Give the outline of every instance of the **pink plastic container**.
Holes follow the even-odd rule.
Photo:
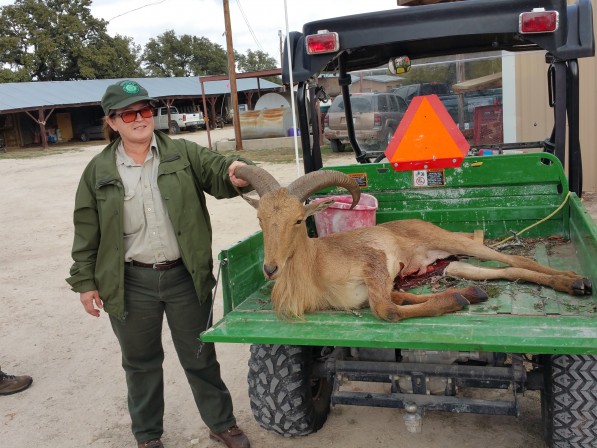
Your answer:
[[[315,199],[313,202],[321,202],[325,200],[332,199],[337,201],[326,209],[314,215],[317,232],[319,237],[322,237],[333,233],[351,230],[356,228],[374,226],[376,223],[376,213],[378,206],[377,199],[373,196],[366,194],[361,194],[359,202],[353,209],[349,209],[353,199],[350,195],[336,196]]]

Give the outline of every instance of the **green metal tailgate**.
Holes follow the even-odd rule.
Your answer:
[[[577,298],[535,285],[510,283],[503,281],[482,285],[490,294],[489,301],[454,314],[430,318],[411,319],[396,323],[388,323],[375,318],[368,308],[354,312],[331,311],[308,314],[303,320],[287,321],[278,319],[271,310],[270,295],[272,284],[265,281],[261,269],[263,253],[261,232],[221,252],[225,317],[202,335],[202,340],[214,342],[267,343],[326,346],[352,346],[386,348],[413,348],[433,350],[459,350],[537,353],[597,354],[597,294],[588,298]],[[549,154],[528,154],[496,157],[467,158],[461,168],[444,170],[433,178],[443,180],[443,185],[423,188],[414,187],[413,172],[396,173],[385,163],[334,168],[358,177],[363,192],[376,196],[379,202],[377,223],[394,219],[421,218],[451,230],[466,231],[483,230],[487,239],[507,236],[510,229],[519,231],[547,216],[563,203],[568,193],[561,164]],[[563,208],[548,220],[525,232],[526,253],[538,261],[556,268],[583,272],[597,285],[597,228],[577,197],[573,193]],[[467,262],[496,266],[473,259]]]

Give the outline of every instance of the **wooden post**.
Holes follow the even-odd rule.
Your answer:
[[[465,121],[464,110],[464,94],[461,92],[457,94],[458,112],[458,125],[461,132],[464,132]],[[465,70],[464,59],[463,55],[458,55],[458,58],[456,62],[456,82],[460,83],[466,80]]]
[[[213,128],[217,127],[216,122],[216,115],[217,115],[215,106],[217,101],[217,96],[213,96],[208,98],[208,102],[210,103],[210,123],[215,127]]]
[[[171,133],[171,112],[170,108],[172,105],[174,101],[173,99],[168,99],[168,97],[165,101],[165,102],[167,109],[167,116],[168,126],[167,131],[168,129],[168,135],[172,134]]]
[[[234,55],[230,18],[229,4],[228,0],[223,0],[224,8],[225,24],[227,48],[228,64],[231,92],[234,114],[234,123],[236,146],[236,150],[242,150],[242,139],[239,116],[238,102],[236,81],[236,77]]]
[[[45,110],[42,108],[38,110],[38,116],[37,118],[27,111],[24,111],[39,125],[41,136],[40,134],[43,149],[48,149],[48,143],[46,133],[46,122],[54,111],[56,109],[52,109],[46,117],[45,114]]]
[[[248,110],[253,110],[252,103],[252,97],[254,93],[253,91],[246,91],[245,94],[247,98],[247,102]]]
[[[45,120],[45,113],[44,109],[39,109],[38,114],[38,122],[40,127],[42,146],[44,150],[49,148],[48,147],[48,143],[45,124],[46,124]]]
[[[208,139],[208,146],[210,150],[212,150],[212,146],[211,139],[209,121],[209,117],[207,113],[207,107],[206,100],[204,83],[200,76],[199,81],[200,79],[202,98],[203,107],[204,119],[206,124],[206,128]]]

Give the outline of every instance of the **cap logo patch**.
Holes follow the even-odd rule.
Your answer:
[[[122,88],[125,93],[133,95],[139,93],[140,89],[139,85],[136,82],[128,81],[121,84]]]

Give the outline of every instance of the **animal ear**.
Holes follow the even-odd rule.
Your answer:
[[[241,197],[254,208],[257,209],[258,209],[259,203],[259,199],[256,199],[251,197],[247,195],[241,194]]]
[[[319,202],[314,202],[310,203],[305,206],[305,217],[307,217],[313,215],[322,211],[330,206],[336,202],[336,201],[335,201],[331,199]]]

